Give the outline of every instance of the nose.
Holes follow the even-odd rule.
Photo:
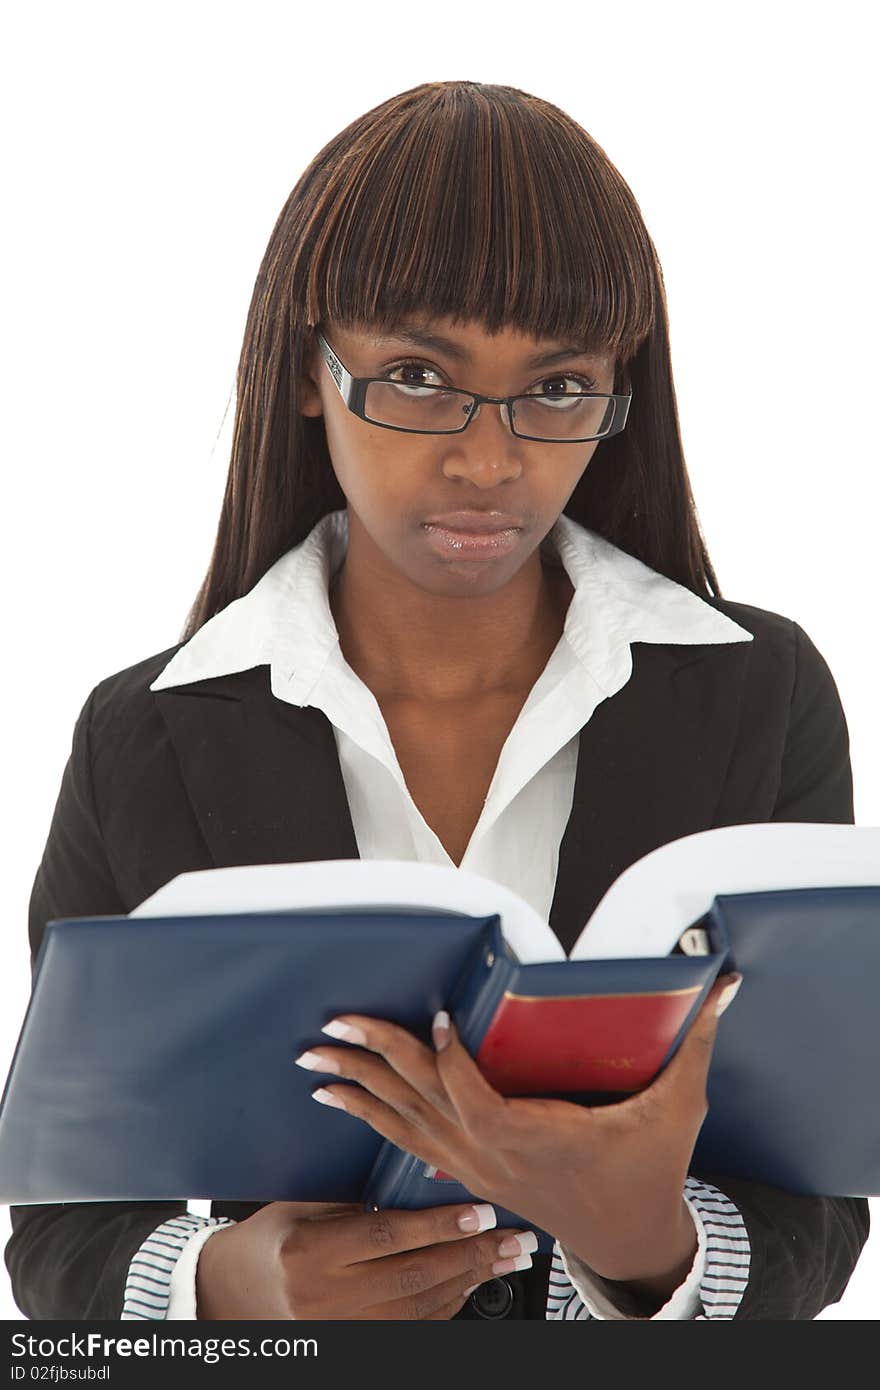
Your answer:
[[[444,472],[449,476],[466,476],[476,483],[483,474],[486,486],[494,486],[503,479],[521,474],[520,442],[509,428],[506,405],[492,399],[476,403],[472,411],[466,429],[446,439],[447,449],[444,459]]]

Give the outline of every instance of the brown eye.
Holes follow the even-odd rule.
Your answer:
[[[397,384],[407,387],[417,388],[429,385],[443,385],[441,381],[429,382],[417,379],[418,377],[427,375],[439,377],[439,373],[434,369],[422,363],[406,361],[389,368],[383,374],[382,378],[393,382],[395,373],[404,373],[403,377]]]
[[[596,384],[594,380],[577,375],[564,374],[546,378],[539,384],[537,389],[525,394],[532,394],[540,396],[546,400],[563,400],[567,397],[576,397],[582,392],[595,390]],[[548,385],[561,386],[562,390],[547,390]]]

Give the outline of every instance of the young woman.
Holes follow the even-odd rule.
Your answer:
[[[805,632],[789,618],[722,598],[698,526],[679,437],[661,268],[630,189],[591,137],[557,107],[511,87],[451,81],[421,85],[376,107],[333,138],[302,175],[278,219],[257,278],[241,356],[231,466],[212,563],[179,644],[99,683],[82,708],[30,907],[32,957],[49,918],[128,911],[180,871],[224,865],[349,857],[406,858],[462,866],[516,889],[546,916],[567,950],[611,881],[640,855],[678,836],[717,825],[778,820],[853,822],[847,727],[831,672]],[[210,1218],[187,1214],[183,1201],[14,1207],[7,1259],[17,1303],[30,1318],[811,1318],[842,1294],[868,1232],[864,1200],[798,1196],[744,1180],[690,1172],[718,1012],[737,981],[720,981],[671,1066],[641,1095],[605,1109],[500,1097],[482,1078],[442,1014],[432,1050],[387,1020],[345,1016],[328,1026],[328,1045],[299,1059],[316,1073],[316,1096],[458,1176],[485,1199],[474,1206],[368,1213],[355,1206],[214,1202]],[[553,1256],[537,1255],[530,1233],[495,1230],[493,1201],[556,1236]]]

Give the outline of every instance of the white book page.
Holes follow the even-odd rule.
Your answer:
[[[565,960],[565,951],[547,922],[520,896],[504,886],[469,871],[411,861],[343,859],[285,864],[257,865],[193,871],[179,875],[131,911],[130,917],[176,916],[225,913],[394,907],[420,911],[441,910],[476,916],[500,915],[504,936],[521,962]]]
[[[684,929],[704,916],[716,895],[788,889],[880,885],[880,827],[782,822],[723,827],[695,833],[660,847],[626,869],[605,893],[571,952],[571,958],[616,958],[665,955],[673,948]]]
[[[571,958],[629,958],[667,955],[684,930],[707,913],[716,894],[832,886],[870,886],[880,884],[880,827],[802,823],[765,823],[712,829],[678,839],[656,849],[626,869],[604,895],[571,951]],[[412,861],[348,859],[190,871],[176,877],[130,912],[132,918],[221,913],[395,907],[418,911],[441,910],[480,916],[500,914],[503,933],[521,962],[565,960],[565,951],[547,922],[514,891],[470,871]]]

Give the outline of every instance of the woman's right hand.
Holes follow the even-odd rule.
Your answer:
[[[271,1202],[240,1222],[220,1229],[206,1241],[200,1253],[196,1273],[197,1319],[214,1320],[450,1319],[460,1310],[473,1286],[516,1268],[529,1268],[537,1241],[533,1233],[484,1226],[497,1218],[490,1204],[442,1206],[413,1211],[398,1209],[370,1212],[355,1204]],[[474,1220],[474,1212],[485,1228],[469,1233],[457,1224],[462,1217]],[[519,1251],[500,1252],[502,1241],[520,1236]]]

